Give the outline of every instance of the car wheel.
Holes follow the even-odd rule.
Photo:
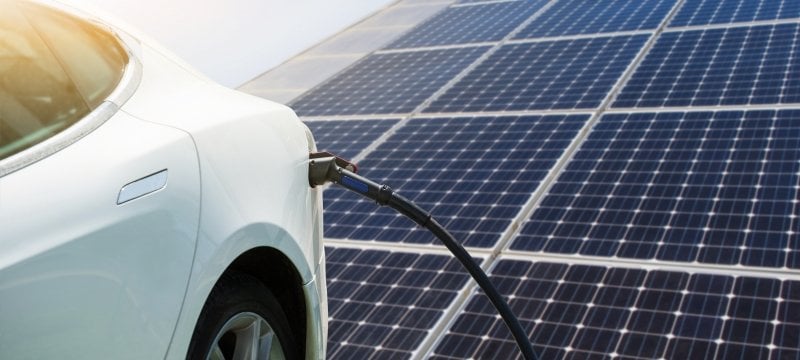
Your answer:
[[[199,319],[187,355],[187,359],[225,360],[234,359],[297,359],[297,346],[286,316],[274,295],[260,282],[251,276],[239,273],[229,273],[224,275],[212,291]]]

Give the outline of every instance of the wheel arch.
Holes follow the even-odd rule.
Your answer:
[[[273,293],[278,300],[286,316],[289,320],[289,324],[300,348],[298,353],[302,353],[306,343],[307,331],[306,326],[307,322],[306,299],[303,286],[303,280],[298,270],[289,258],[279,250],[271,247],[257,247],[244,252],[235,259],[223,273],[236,272],[248,274],[259,280],[263,284]]]

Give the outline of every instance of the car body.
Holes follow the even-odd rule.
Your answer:
[[[278,299],[306,358],[324,358],[327,316],[320,193],[308,185],[308,154],[316,149],[312,135],[289,108],[222,87],[204,78],[139,32],[119,23],[102,20],[57,3],[47,4],[0,0],[0,62],[0,359],[129,359],[185,359],[208,298],[227,272],[238,272],[258,281]],[[84,104],[57,111],[52,109],[71,101],[50,91],[76,92]],[[81,76],[94,76],[112,85],[90,92],[96,78],[81,85]]]

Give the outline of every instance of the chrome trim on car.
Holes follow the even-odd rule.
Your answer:
[[[73,144],[96,129],[112,117],[127,100],[134,94],[142,78],[142,65],[138,58],[134,55],[129,46],[119,37],[115,31],[111,30],[126,50],[129,60],[118,85],[110,95],[96,108],[80,120],[65,130],[21,152],[4,159],[0,160],[0,178],[19,170],[43,159]]]

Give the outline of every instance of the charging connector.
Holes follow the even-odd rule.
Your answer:
[[[404,197],[396,193],[388,186],[376,183],[355,173],[358,169],[353,163],[326,152],[310,154],[309,169],[309,182],[311,187],[323,185],[328,182],[332,182],[345,188],[375,201],[382,206],[389,206],[430,231],[441,240],[444,244],[459,261],[485,293],[505,322],[515,339],[525,359],[538,359],[524,329],[506,302],[492,284],[485,273],[466,250],[457,242],[455,238],[426,211]]]

